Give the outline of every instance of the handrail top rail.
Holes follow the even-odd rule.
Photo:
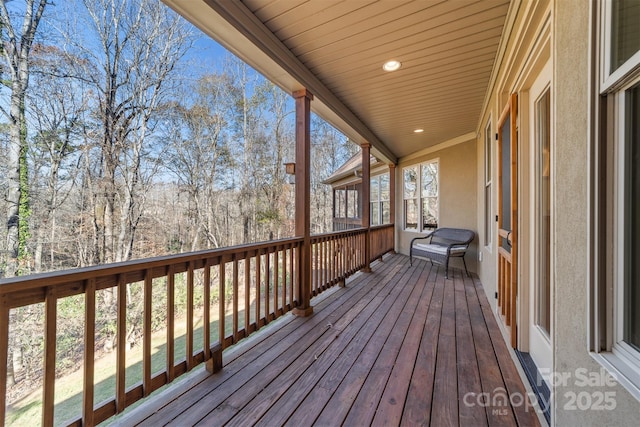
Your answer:
[[[386,224],[374,225],[370,227],[371,230],[382,229],[386,228],[390,228],[395,227],[395,224],[393,223],[388,223],[390,224]]]
[[[334,231],[326,233],[318,234],[313,234],[310,236],[311,240],[323,239],[330,238],[339,238],[345,236],[353,235],[362,234],[366,232],[367,228],[363,227],[359,227],[355,228],[350,228],[352,229]]]
[[[274,247],[299,244],[304,241],[300,236],[263,242],[250,243],[228,247],[204,250],[179,254],[167,255],[85,267],[33,274],[6,279],[0,279],[0,295],[35,287],[49,286],[58,284],[84,280],[117,274],[122,274],[171,265],[232,256],[243,252],[263,250]]]
[[[135,272],[173,265],[205,260],[215,258],[232,257],[240,253],[251,251],[257,251],[284,245],[291,245],[300,244],[304,241],[302,237],[293,237],[276,240],[250,243],[228,247],[204,250],[179,254],[174,254],[92,266],[33,274],[11,278],[0,279],[0,295],[7,294],[17,291],[22,291],[32,288],[39,288],[73,282]],[[366,231],[365,226],[352,229],[312,235],[311,240],[330,238],[337,238],[344,236],[360,234]],[[395,224],[386,224],[371,227],[371,230],[393,227]]]
[[[368,230],[366,227],[358,227],[354,228],[351,228],[347,230],[341,230],[335,231],[319,234],[314,234],[310,236],[312,240],[316,239],[325,238],[337,237],[349,235],[362,234]],[[383,229],[395,227],[394,222],[389,224],[375,225],[368,229],[374,231],[379,229]]]

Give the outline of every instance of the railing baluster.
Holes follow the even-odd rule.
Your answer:
[[[338,271],[337,276],[338,282],[342,280],[344,267],[344,257],[345,251],[344,236],[342,235],[337,239],[338,249]]]
[[[290,255],[291,269],[291,296],[292,308],[297,306],[298,296],[297,297],[298,281],[298,259],[299,261],[298,252],[298,244],[292,246],[292,251]]]
[[[151,341],[152,331],[152,303],[153,283],[152,270],[146,269],[144,277],[144,285],[143,296],[144,300],[143,323],[143,392],[144,396],[148,396],[152,392],[151,379],[151,351],[152,345]]]
[[[85,281],[85,320],[84,343],[84,370],[83,393],[83,412],[82,416],[83,424],[89,426],[94,424],[94,381],[95,347],[95,314],[96,302],[95,298],[96,292],[95,279],[89,279]]]
[[[57,310],[57,300],[55,288],[47,287],[45,297],[45,326],[44,359],[43,390],[42,417],[42,426],[53,426],[54,418],[55,373],[56,355],[56,332]]]
[[[313,294],[318,294],[320,291],[320,285],[321,287],[319,276],[319,258],[318,243],[312,245],[313,255],[313,274],[314,272],[313,281],[313,289],[312,287]]]
[[[281,252],[282,266],[282,293],[281,298],[282,312],[285,313],[287,312],[286,301],[287,301],[286,282],[286,275],[287,271],[286,264],[287,260],[286,253],[287,249],[284,245]]]
[[[270,269],[270,261],[271,255],[268,249],[265,256],[266,257],[265,264],[265,317],[267,324],[270,320],[270,306],[269,302],[270,296],[270,282],[271,278]]]
[[[205,263],[203,274],[203,298],[204,302],[203,309],[203,344],[204,358],[205,362],[211,358],[210,325],[210,321],[211,299],[210,295],[211,277],[211,268],[210,261],[208,258]]]
[[[347,249],[345,257],[345,278],[354,273],[353,266],[355,265],[357,248],[357,242],[358,234],[352,231],[346,238],[346,245]]]
[[[194,313],[194,267],[192,261],[188,263],[187,276],[187,316],[186,345],[186,355],[187,369],[188,371],[192,369],[194,365],[193,353],[194,353],[193,319]]]
[[[237,342],[239,340],[239,336],[238,332],[239,328],[239,322],[238,311],[239,307],[238,290],[239,288],[238,283],[239,279],[238,264],[237,254],[234,254],[233,259],[233,275],[232,282],[233,296],[232,300],[233,306],[232,314],[233,330],[233,343]]]
[[[261,284],[261,250],[257,250],[255,260],[255,310],[256,328],[258,329],[262,326],[261,305],[261,289],[260,291]]]
[[[250,253],[245,251],[244,256],[244,270],[245,298],[244,306],[245,321],[244,319],[245,325],[244,324],[245,331],[245,336],[248,336],[250,333],[250,278]]]
[[[324,263],[323,261],[324,269],[324,273],[323,286],[329,286],[330,278],[330,264],[331,260],[329,248],[329,240],[326,238],[324,238],[323,241]]]
[[[324,290],[325,288],[324,282],[323,279],[324,269],[323,254],[322,239],[317,239],[316,242],[316,246],[318,253],[318,285],[320,289]]]
[[[175,375],[174,356],[174,327],[175,321],[174,316],[175,294],[175,277],[173,271],[173,266],[169,265],[167,273],[167,331],[166,354],[166,368],[167,382],[173,381]]]
[[[6,295],[2,295],[0,298],[0,427],[4,427],[5,423],[6,391],[7,380],[8,354],[9,321],[9,308]]]
[[[289,254],[289,303],[291,308],[295,307],[294,306],[294,284],[295,280],[294,269],[294,251],[295,245],[290,243]]]
[[[327,279],[326,284],[329,286],[333,285],[335,257],[333,247],[334,243],[334,239],[327,239],[326,243],[327,253]]]
[[[274,318],[278,318],[279,290],[279,277],[278,273],[279,269],[279,251],[277,246],[273,253],[273,283],[274,287],[273,300],[273,306]]]
[[[126,323],[126,310],[127,306],[125,276],[119,273],[117,281],[117,339],[116,368],[116,413],[122,412],[125,408],[126,402],[125,386],[126,382],[126,334],[127,330]]]
[[[345,245],[346,240],[344,236],[339,237],[340,251],[340,267],[339,276],[341,280],[344,276],[344,268],[346,249],[346,243]]]
[[[225,316],[226,312],[225,308],[226,266],[226,260],[223,256],[220,261],[219,268],[219,331],[219,339],[223,349],[226,348],[225,325]]]

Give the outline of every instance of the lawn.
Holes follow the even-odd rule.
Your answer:
[[[75,371],[56,380],[55,389],[54,425],[64,425],[81,416],[82,404],[83,367],[79,366]],[[5,421],[6,425],[25,426],[41,425],[42,409],[42,389],[39,388],[8,408]],[[116,351],[95,360],[94,382],[95,386],[94,397],[95,406],[99,406],[101,402],[114,398],[115,394],[116,372]],[[126,384],[127,388],[142,382],[142,346],[138,345],[126,351]],[[157,373],[164,370],[166,366],[166,330],[159,330],[152,335],[152,373]],[[186,358],[186,317],[175,320],[175,346],[174,359],[176,363]],[[194,351],[202,350],[203,342],[203,337],[202,317],[194,319]],[[211,332],[217,336],[218,330],[218,316],[212,313]],[[232,317],[229,313],[225,319],[226,336],[232,333]],[[242,319],[244,315],[242,313],[238,316]]]

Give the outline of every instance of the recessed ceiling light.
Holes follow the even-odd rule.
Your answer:
[[[420,133],[424,132],[424,129],[419,128],[417,129],[416,129],[412,132],[416,133]]]
[[[384,70],[389,72],[398,70],[401,66],[400,62],[396,60],[391,60],[384,63],[383,68]]]

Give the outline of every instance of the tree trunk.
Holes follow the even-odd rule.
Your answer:
[[[7,209],[7,256],[4,276],[13,277],[19,273],[19,260],[21,248],[21,223],[23,231],[27,231],[26,226],[26,220],[20,218],[21,208],[25,206],[27,201],[25,193],[23,198],[21,180],[27,172],[21,170],[27,166],[22,161],[22,155],[26,153],[26,127],[24,113],[25,94],[29,79],[29,55],[37,27],[47,0],[40,0],[34,11],[34,0],[29,0],[26,4],[26,11],[23,21],[23,34],[15,34],[5,3],[3,1],[0,8],[2,43],[1,50],[7,62],[7,68],[10,72],[11,82],[10,106],[8,115],[10,140],[8,144]],[[4,40],[7,35],[9,40]]]

